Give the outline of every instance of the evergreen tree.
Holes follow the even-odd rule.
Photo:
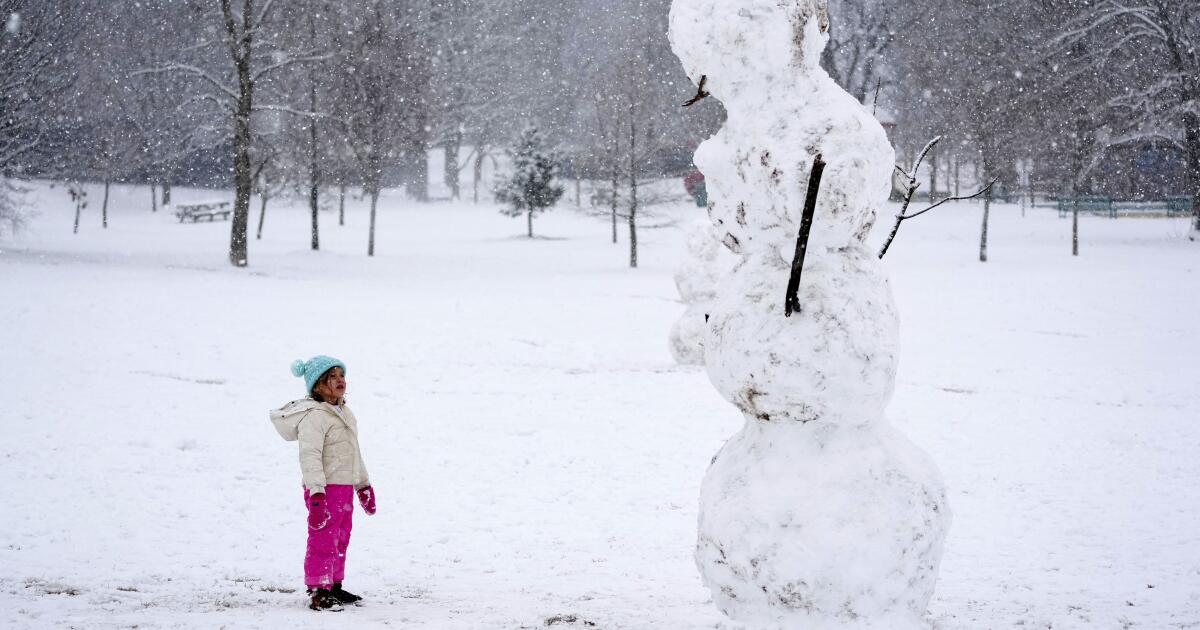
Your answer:
[[[564,188],[554,182],[559,172],[558,155],[547,148],[541,132],[536,127],[530,126],[523,130],[511,155],[513,162],[513,173],[508,177],[498,179],[495,191],[496,201],[507,206],[500,211],[507,216],[517,217],[523,214],[527,216],[528,236],[533,238],[533,215],[554,205],[563,196]]]

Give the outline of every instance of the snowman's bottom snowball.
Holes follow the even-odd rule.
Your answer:
[[[933,591],[950,517],[942,481],[930,458],[894,429],[842,429],[823,423],[768,423],[752,420],[722,448],[706,475],[702,489],[696,558],[703,579],[719,608],[732,619],[753,628],[841,628],[905,630],[929,627],[922,619]]]

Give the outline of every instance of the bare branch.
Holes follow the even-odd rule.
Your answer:
[[[204,70],[196,66],[178,63],[172,63],[165,66],[140,70],[132,73],[133,76],[137,76],[149,74],[176,72],[182,72],[199,78],[205,81],[222,92],[227,96],[236,101],[239,98],[236,92]]]
[[[970,195],[949,197],[945,198],[929,207],[910,215],[903,215],[898,218],[904,220],[915,218],[948,202],[955,201],[968,200],[979,196],[987,192],[997,183],[999,178],[995,177],[985,186],[976,192]]]
[[[905,213],[919,184],[915,182],[910,185],[903,205],[900,212],[896,216],[896,221],[891,232],[882,247],[878,255],[879,260],[885,256],[896,236],[903,221],[917,217],[948,202],[971,199],[979,196],[990,190],[1000,178],[995,177],[987,185],[971,195],[948,197],[922,210],[910,215]]]
[[[231,56],[235,63],[240,59],[238,47],[238,37],[236,24],[233,10],[231,4],[231,0],[220,0],[223,21],[228,38],[226,42]]]
[[[798,298],[798,290],[800,282],[818,196],[822,176],[825,165],[822,155],[818,154],[815,158],[809,180],[807,194],[790,274],[785,296],[785,317],[789,317],[795,312],[799,312],[801,308]]]
[[[915,179],[920,166],[923,161],[929,152],[942,140],[942,136],[936,136],[926,144],[914,162],[909,172],[904,174],[911,179]]]
[[[325,61],[333,58],[333,54],[304,53],[300,55],[288,58],[282,61],[265,66],[252,75],[252,80],[257,82],[265,76],[277,70],[296,63],[301,63],[321,61]]]
[[[300,110],[283,105],[266,104],[264,105],[254,105],[252,111],[274,111],[286,113],[301,117],[314,118],[331,118],[331,115],[320,112]]]
[[[275,0],[266,0],[257,17],[254,21],[251,28],[256,29],[260,27],[264,22],[273,6]]]

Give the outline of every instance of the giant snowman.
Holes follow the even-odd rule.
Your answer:
[[[739,258],[734,269],[721,282],[709,307],[704,356],[710,380],[726,399],[743,412],[747,423],[715,456],[702,486],[696,560],[718,608],[746,628],[907,630],[928,627],[924,613],[932,595],[950,517],[942,481],[930,458],[886,422],[885,409],[893,392],[898,358],[898,317],[885,272],[864,241],[889,190],[895,155],[880,124],[818,66],[830,26],[825,0],[673,0],[670,40],[691,79],[725,104],[728,123],[698,149],[694,161],[707,178],[711,217],[725,245]],[[798,294],[799,311],[786,317],[784,305],[810,173],[818,154],[825,163]]]

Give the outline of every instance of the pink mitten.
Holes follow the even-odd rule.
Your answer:
[[[324,493],[317,493],[310,496],[308,502],[309,513],[307,518],[309,527],[314,530],[320,530],[329,523],[331,516],[327,508],[326,501],[326,497]]]
[[[368,486],[357,491],[357,494],[360,504],[365,512],[369,515],[372,515],[376,513],[376,507],[375,494],[372,486]]]

